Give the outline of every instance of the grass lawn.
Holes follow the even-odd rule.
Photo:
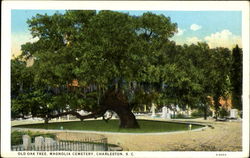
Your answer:
[[[25,128],[29,128],[50,129],[57,129],[57,130],[61,129],[61,127],[65,130],[83,130],[98,131],[119,132],[143,133],[164,132],[181,131],[189,129],[188,124],[158,121],[144,120],[138,120],[139,126],[140,124],[140,129],[120,129],[119,126],[119,120],[110,120],[106,122],[102,120],[86,120],[82,122],[81,121],[63,122],[58,122],[46,124],[41,123],[39,124],[33,124],[21,125],[13,126],[14,127]],[[193,124],[191,129],[195,129],[203,127],[204,126],[199,125],[195,125]]]

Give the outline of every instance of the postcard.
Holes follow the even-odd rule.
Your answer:
[[[249,157],[249,17],[249,3],[232,1],[76,1],[3,1],[2,14],[1,93],[1,156],[6,157],[126,157],[131,158],[152,157]]]

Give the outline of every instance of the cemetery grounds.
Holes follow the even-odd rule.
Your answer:
[[[186,119],[171,120],[174,121],[180,121],[184,122],[186,121],[196,123],[201,123],[205,125],[209,125],[205,129],[198,131],[175,132],[169,133],[142,133],[138,134],[134,133],[120,133],[104,132],[100,134],[93,133],[89,132],[73,132],[75,131],[59,132],[55,135],[60,139],[64,139],[75,140],[80,139],[86,135],[93,137],[95,137],[98,135],[102,135],[108,139],[108,143],[117,145],[122,147],[123,151],[242,151],[242,121],[230,121],[224,122],[216,121],[213,119],[204,120],[201,118],[196,119],[192,119],[184,120]],[[33,123],[37,123],[40,121],[12,121],[12,125],[27,124]],[[51,130],[39,130],[39,132],[50,133],[56,133]],[[143,118],[143,117],[139,119],[162,120],[161,118]],[[12,127],[12,131],[16,130]],[[35,129],[32,130],[36,131]]]

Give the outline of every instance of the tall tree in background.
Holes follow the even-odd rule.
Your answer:
[[[237,44],[235,48],[233,48],[232,55],[232,62],[231,73],[230,78],[232,86],[232,102],[233,108],[235,108],[241,110],[242,110],[242,82],[243,68],[242,59],[243,61],[243,56],[242,49],[239,48]]]
[[[33,82],[32,80],[32,76],[30,72],[26,67],[26,63],[25,62],[18,59],[14,59],[16,60],[11,60],[11,114],[13,118],[18,117],[25,118],[25,116],[29,114],[30,110],[28,104],[24,105],[26,102],[29,96],[27,93],[28,93],[30,87]]]
[[[225,98],[227,98],[230,92],[230,77],[231,57],[231,53],[229,49],[228,48],[224,48],[218,47],[220,48],[215,48],[210,50],[211,57],[209,61],[210,62],[210,66],[209,68],[211,71],[210,70],[207,76],[209,84],[210,82],[210,87],[211,97],[213,97],[214,103],[215,115],[216,119],[217,119],[219,115],[219,111],[221,108],[220,99]]]

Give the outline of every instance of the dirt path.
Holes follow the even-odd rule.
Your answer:
[[[111,134],[105,133],[100,135],[108,137],[108,143],[120,145],[124,150],[129,151],[242,151],[242,122],[216,122],[212,120],[205,121],[199,120],[190,120],[196,122],[202,122],[213,126],[213,128],[209,127],[201,131],[195,131],[180,133],[156,134],[149,134],[145,135],[135,134]],[[57,134],[59,139],[65,139],[66,136],[68,140],[69,139],[81,139],[81,137],[85,137],[87,135],[92,135],[89,133],[87,134],[83,132],[81,133],[66,133],[61,132]],[[99,134],[92,134],[93,137],[95,137]]]
[[[124,150],[135,151],[242,151],[242,127],[241,122],[220,122],[216,123],[212,122],[210,123],[215,128],[207,128],[202,131],[196,131],[181,133],[177,133],[158,135],[127,135],[116,135],[104,134],[108,139],[109,143],[117,144],[124,148]]]

